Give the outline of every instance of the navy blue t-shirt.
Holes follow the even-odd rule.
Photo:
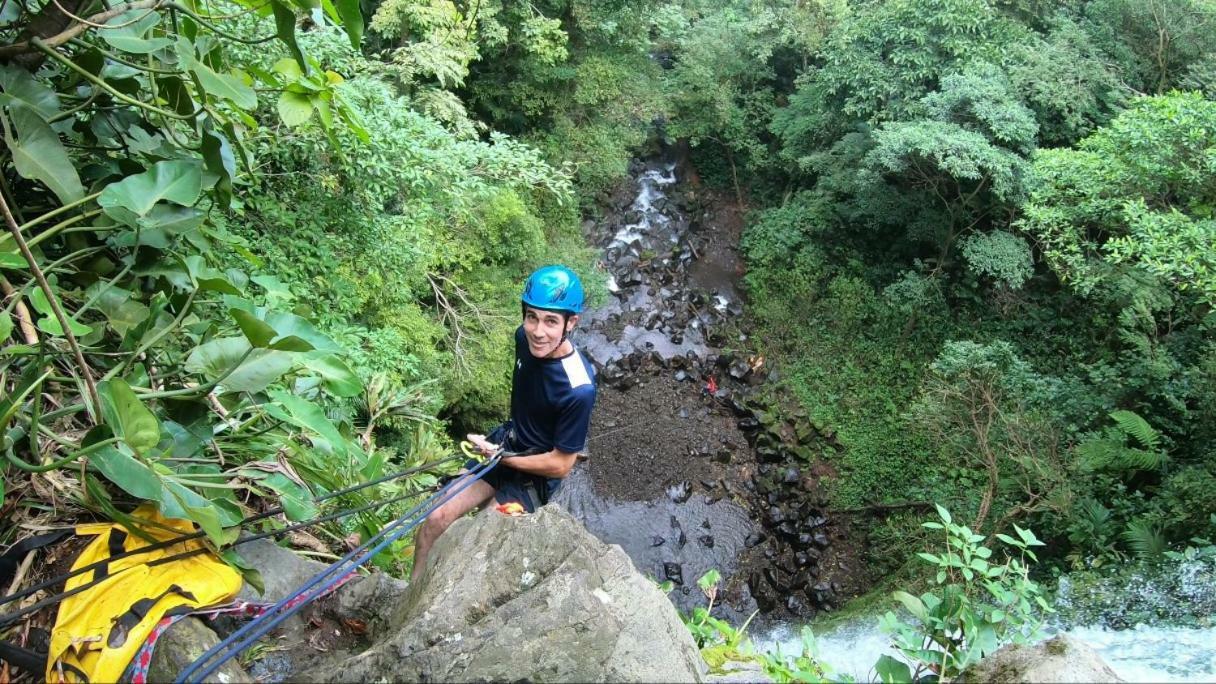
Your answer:
[[[567,356],[551,359],[534,357],[528,347],[522,325],[515,333],[515,359],[510,412],[518,450],[524,450],[536,448],[545,450],[556,449],[569,453],[576,453],[584,450],[596,393],[594,368],[576,348]]]

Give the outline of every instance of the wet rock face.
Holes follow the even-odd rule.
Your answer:
[[[997,684],[1011,684],[1017,682],[1071,683],[1091,682],[1096,683],[1123,682],[1094,650],[1082,642],[1066,635],[1061,635],[1032,646],[1020,645],[1010,645],[999,649],[962,674],[958,681],[967,682],[989,682]]]
[[[671,596],[684,611],[705,603],[694,583],[706,569],[719,569],[725,579],[724,613],[745,618],[757,601],[764,612],[792,612],[803,616],[834,604],[840,589],[828,576],[820,578],[819,563],[830,541],[817,485],[808,465],[816,456],[809,446],[824,437],[802,415],[784,419],[756,399],[768,373],[763,358],[723,348],[747,348],[749,341],[741,327],[744,307],[736,284],[742,271],[736,249],[741,220],[731,223],[698,208],[694,191],[678,183],[674,164],[652,161],[632,164],[636,194],[618,194],[603,219],[584,226],[584,233],[603,250],[602,265],[610,274],[608,303],[585,314],[575,341],[599,368],[600,390],[589,443],[590,458],[582,475],[591,484],[563,503],[599,537],[622,546],[642,571],[658,579],[670,578],[669,566],[678,567],[683,584]],[[681,509],[716,506],[712,530],[695,529],[699,521]],[[681,529],[667,529],[664,513],[680,519]]]
[[[738,572],[748,537],[755,534],[755,527],[744,508],[728,500],[711,501],[699,493],[677,501],[665,495],[650,501],[615,501],[601,497],[594,490],[587,467],[579,465],[566,480],[553,502],[568,511],[598,538],[606,543],[620,546],[640,572],[659,581],[670,580],[675,588],[667,595],[679,609],[687,613],[697,606],[705,606],[705,599],[695,582],[706,572],[716,568],[727,579]],[[715,614],[741,623],[755,607],[746,584],[739,578],[726,583],[722,608],[715,608]]]

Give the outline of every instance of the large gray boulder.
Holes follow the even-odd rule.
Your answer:
[[[964,673],[960,680],[966,682],[981,682],[997,684],[1020,682],[1035,682],[1047,684],[1123,682],[1093,649],[1082,642],[1065,635],[1060,635],[1035,645],[1009,645],[998,650]]]
[[[374,629],[374,644],[362,653],[297,672],[295,676],[316,681],[641,681],[700,682],[704,666],[692,639],[665,595],[650,581],[640,575],[619,547],[604,545],[562,509],[548,505],[533,515],[508,518],[489,509],[475,518],[459,520],[436,542],[426,571]]]

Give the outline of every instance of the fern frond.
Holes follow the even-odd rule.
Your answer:
[[[1111,438],[1093,438],[1079,444],[1076,448],[1076,452],[1080,459],[1082,467],[1088,470],[1102,470],[1110,467],[1116,458],[1116,454],[1126,448],[1122,442]]]
[[[1144,520],[1134,520],[1129,522],[1122,536],[1136,556],[1143,559],[1157,557],[1163,555],[1168,548],[1167,542],[1161,529]]]
[[[1078,505],[1080,518],[1085,522],[1096,536],[1101,536],[1105,534],[1111,521],[1111,511],[1098,501],[1092,498],[1088,498],[1080,501]]]
[[[1143,418],[1134,412],[1123,410],[1118,410],[1111,413],[1110,417],[1115,420],[1120,430],[1134,439],[1144,450],[1157,450],[1160,437],[1159,433]]]
[[[1159,470],[1168,460],[1168,456],[1162,451],[1150,451],[1132,448],[1125,448],[1113,457],[1111,467],[1120,470],[1133,470],[1152,471]]]

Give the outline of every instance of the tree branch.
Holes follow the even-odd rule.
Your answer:
[[[72,25],[56,34],[45,38],[35,35],[28,40],[5,46],[0,46],[0,61],[26,53],[38,51],[35,41],[39,40],[48,47],[56,47],[82,34],[91,28],[90,24],[74,23]],[[137,0],[133,2],[118,5],[108,10],[92,15],[86,19],[91,24],[101,24],[130,10],[145,9],[151,10],[161,7],[165,0]]]

